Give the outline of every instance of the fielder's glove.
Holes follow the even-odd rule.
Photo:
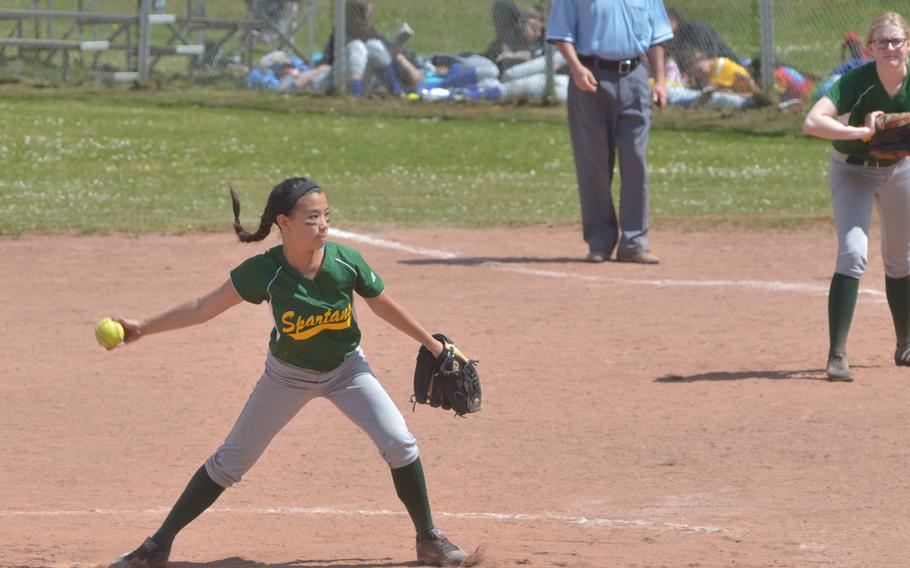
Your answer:
[[[873,157],[884,160],[905,158],[910,155],[910,111],[900,113],[887,113],[877,116],[875,122],[876,130],[869,141],[870,153]]]
[[[440,407],[446,410],[453,410],[459,416],[479,411],[481,407],[481,388],[476,366],[478,361],[467,358],[453,343],[449,338],[442,334],[434,334],[433,337],[441,341],[445,348],[437,359],[426,347],[421,346],[417,356],[414,378],[414,393],[411,400],[415,407],[417,403]]]

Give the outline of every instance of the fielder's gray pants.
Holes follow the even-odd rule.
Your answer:
[[[400,412],[373,374],[360,348],[335,369],[325,372],[317,372],[289,365],[268,354],[264,373],[258,382],[233,428],[222,445],[205,463],[205,469],[212,480],[222,487],[228,487],[240,481],[242,477],[254,464],[277,433],[313,398],[324,397],[333,403],[350,419],[369,435],[383,457],[392,469],[408,466],[418,458],[418,450],[415,438],[409,431]]]
[[[878,168],[845,163],[845,154],[834,151],[830,159],[829,182],[838,238],[838,253],[835,272],[858,279],[864,274],[867,263],[870,220],[873,204],[877,203],[881,228],[881,251],[886,275],[891,278],[901,278],[910,275],[910,194],[910,159],[905,159],[889,167]]]
[[[640,65],[625,77],[617,71],[602,69],[592,70],[599,84],[598,90],[594,93],[582,92],[570,81],[567,98],[568,120],[577,175],[583,226],[583,236],[591,251],[611,252],[619,235],[618,254],[627,254],[650,250],[647,238],[649,205],[646,156],[651,114],[651,90],[648,84],[648,71],[644,65]],[[611,192],[614,165],[616,155],[619,159],[620,182],[619,215],[618,223]]]

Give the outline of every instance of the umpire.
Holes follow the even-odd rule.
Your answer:
[[[584,238],[589,247],[588,262],[601,262],[610,259],[615,248],[617,261],[656,264],[659,260],[650,250],[648,239],[648,214],[649,204],[646,153],[650,126],[652,101],[663,107],[667,99],[664,75],[664,51],[661,45],[674,37],[663,0],[554,0],[547,25],[547,41],[555,44],[566,60],[572,77],[568,90],[567,111],[578,183]],[[618,154],[621,179],[618,220],[611,193],[615,158]],[[640,64],[645,53],[655,78],[653,88],[649,87],[647,67]]]

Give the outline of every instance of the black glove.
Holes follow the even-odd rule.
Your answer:
[[[414,379],[414,393],[411,399],[413,403],[429,404],[433,407],[440,407],[446,410],[453,410],[459,416],[479,411],[481,407],[481,390],[479,378],[476,368],[477,361],[469,359],[457,348],[449,338],[442,334],[436,334],[432,336],[442,342],[444,346],[443,352],[437,359],[426,347],[421,346],[417,356]]]

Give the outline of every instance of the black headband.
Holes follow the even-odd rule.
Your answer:
[[[299,199],[309,192],[318,190],[321,191],[321,187],[313,181],[305,178],[298,178],[293,183],[290,189],[280,203],[279,207],[272,207],[273,202],[278,192],[274,190],[269,199],[269,206],[266,210],[270,210],[278,214],[289,214]],[[240,206],[232,187],[231,192],[235,219],[234,223],[239,226],[240,222],[239,216],[240,210]]]
[[[309,192],[322,189],[319,185],[313,181],[305,178],[299,178],[292,186],[286,197],[277,211],[287,214],[292,210],[298,200]]]

